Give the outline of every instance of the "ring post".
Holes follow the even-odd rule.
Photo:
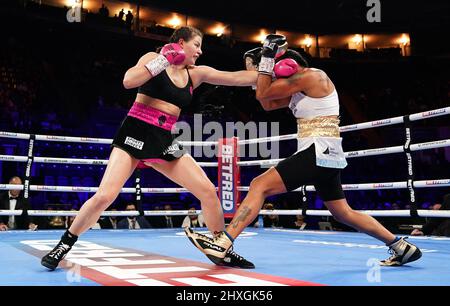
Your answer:
[[[219,139],[218,154],[218,185],[219,199],[220,199],[225,218],[232,218],[237,210],[240,200],[240,193],[238,189],[240,185],[240,173],[238,163],[239,159],[238,142],[238,137]]]

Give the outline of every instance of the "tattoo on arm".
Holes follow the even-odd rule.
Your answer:
[[[326,73],[322,72],[320,72],[319,82],[328,82],[326,83],[330,82],[330,80],[327,75]]]
[[[231,224],[234,227],[232,228],[237,228],[239,223],[240,222],[244,222],[251,213],[252,211],[249,207],[245,206],[243,206],[241,211],[239,215]]]

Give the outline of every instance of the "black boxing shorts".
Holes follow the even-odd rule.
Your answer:
[[[112,146],[117,147],[125,151],[133,157],[143,162],[151,162],[172,161],[183,156],[186,152],[181,145],[175,140],[175,136],[171,132],[173,126],[178,119],[174,116],[170,115],[141,103],[135,102],[133,106],[130,110],[127,116],[122,123],[113,140]]]
[[[287,191],[292,191],[306,185],[314,185],[316,190],[323,201],[330,201],[344,199],[345,197],[341,184],[340,173],[341,169],[321,167],[316,165],[315,146],[313,143],[308,149],[299,152],[279,162],[275,168],[281,177],[283,181]]]

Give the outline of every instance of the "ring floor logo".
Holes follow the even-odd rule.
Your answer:
[[[76,245],[61,263],[60,268],[67,270],[67,280],[68,284],[76,282],[80,283],[86,278],[102,285],[123,286],[130,286],[134,285],[141,286],[314,286],[318,284],[292,279],[231,268],[219,267],[212,264],[206,264],[194,261],[166,256],[142,251],[106,246],[87,241],[78,241]],[[57,240],[26,240],[20,242],[27,247],[26,251],[36,256],[42,256],[53,248]]]

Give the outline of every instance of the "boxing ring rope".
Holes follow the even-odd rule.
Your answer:
[[[4,132],[0,132],[0,138],[6,138],[30,140],[28,156],[20,156],[0,155],[0,161],[28,162],[25,185],[0,185],[0,190],[25,190],[26,194],[30,191],[65,192],[88,192],[93,193],[97,191],[99,187],[53,186],[29,185],[30,170],[32,162],[41,163],[87,165],[107,165],[108,160],[41,157],[34,157],[32,153],[34,140],[46,141],[99,144],[112,144],[112,139],[40,135]],[[450,146],[450,139],[414,144],[410,145],[410,134],[409,127],[407,127],[407,143],[403,146],[398,146],[348,152],[345,153],[346,158],[351,158],[399,153],[406,153]],[[359,190],[404,189],[439,187],[445,187],[450,186],[450,179],[415,181],[410,179],[405,182],[368,183],[364,184],[343,184],[343,189],[348,191]],[[340,127],[341,132],[353,131],[416,121],[450,114],[450,107],[409,115]],[[413,215],[421,217],[450,217],[450,211],[415,210],[414,214],[409,210],[398,210],[380,211],[368,210],[363,212],[372,216],[409,217]],[[259,215],[292,215],[331,216],[330,211],[318,210],[308,210],[304,207],[297,210],[262,210]],[[286,135],[237,141],[239,145],[244,145],[279,141],[297,139],[297,134]],[[27,213],[31,216],[75,216],[78,212],[29,210]],[[185,188],[139,188],[140,192],[144,194],[153,193],[189,193]],[[193,214],[201,214],[200,210],[195,212],[183,211],[144,211],[145,216],[173,216]],[[274,159],[270,160],[240,161],[237,166],[267,166],[275,164],[284,159]],[[140,212],[125,212],[104,212],[101,216],[139,216]],[[203,142],[179,142],[185,146],[213,146],[219,144],[215,141]],[[0,210],[0,215],[20,215],[24,212],[19,210]],[[201,167],[218,167],[218,162],[197,162]],[[304,186],[294,191],[298,192],[315,191],[314,186]],[[122,193],[136,193],[138,188],[122,188]],[[248,191],[249,187],[238,187],[238,191]]]
[[[97,138],[79,137],[64,136],[44,135],[34,135],[34,139],[40,141],[63,142],[77,143],[96,144],[112,144],[112,139]],[[10,138],[15,139],[28,140],[31,138],[32,134],[17,133],[0,131],[0,138]],[[180,144],[187,146],[208,146],[217,145],[217,142],[213,141],[204,142],[196,141],[192,141],[188,142],[180,142]]]
[[[89,159],[53,158],[51,157],[34,157],[32,162],[39,163],[64,164],[81,165],[107,165],[108,160]],[[357,151],[345,152],[345,158],[351,158],[370,156],[385,155],[389,154],[402,153],[404,152],[404,146],[395,146],[393,147],[388,147],[364,150]],[[450,146],[450,139],[415,144],[411,145],[411,151],[418,151],[430,149],[446,147]],[[242,161],[238,162],[238,166],[267,166],[276,164],[284,159],[272,159],[270,160]],[[28,162],[28,157],[22,156],[0,155],[0,161]],[[202,167],[217,167],[219,163],[215,162],[196,162]]]
[[[108,164],[108,160],[91,159],[78,159],[64,158],[42,157],[34,157],[32,161],[36,163],[55,164],[61,164],[84,165],[102,165],[104,166]],[[28,162],[28,157],[24,156],[20,156],[0,155],[0,161],[7,161],[24,162]],[[217,167],[218,163],[216,162],[196,162],[202,167]]]
[[[439,109],[408,115],[379,120],[340,127],[340,133],[373,128],[403,123],[405,122],[405,117],[411,121],[416,121],[450,114],[450,107],[448,107]],[[93,138],[85,137],[53,136],[51,135],[35,135],[35,140],[42,141],[65,142],[99,144],[112,144],[112,139]],[[245,140],[240,140],[237,144],[242,145],[278,141],[297,139],[297,133],[285,135]],[[27,140],[31,139],[31,134],[6,132],[0,131],[0,138],[7,138]],[[184,146],[208,146],[217,145],[217,142],[213,141],[204,142],[196,141],[181,141],[180,144]]]
[[[392,125],[398,124],[405,123],[406,120],[413,121],[423,120],[428,118],[437,117],[450,114],[450,107],[449,107],[439,109],[403,116],[396,117],[368,122],[345,126],[340,127],[340,131],[341,133],[360,130]],[[276,141],[290,140],[297,139],[298,135],[297,133],[280,136],[269,137],[254,139],[244,140],[240,140],[238,143],[241,145],[261,143]]]
[[[386,211],[376,210],[358,210],[358,212],[364,213],[376,217],[410,217],[409,211],[405,210],[390,210]],[[197,215],[201,214],[201,210],[194,211],[178,210],[167,211],[161,210],[163,211],[144,211],[144,216],[176,216]],[[30,216],[50,217],[57,216],[62,216],[73,217],[77,215],[79,211],[58,211],[36,210],[28,210],[27,213]],[[261,210],[258,215],[302,215],[302,209],[297,210]],[[441,217],[450,218],[450,211],[417,210],[419,217]],[[138,216],[141,214],[137,211],[133,212],[127,211],[106,211],[101,214],[102,217],[113,217],[111,216],[119,217]],[[308,210],[306,213],[307,216],[331,217],[332,215],[328,210]],[[22,210],[0,210],[0,216],[21,216],[23,212]]]

